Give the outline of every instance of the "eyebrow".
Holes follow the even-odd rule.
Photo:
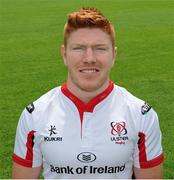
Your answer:
[[[73,46],[89,46],[85,44],[74,43],[74,44],[69,45],[72,47]],[[91,45],[94,46],[107,46],[107,44],[93,44],[95,45]]]

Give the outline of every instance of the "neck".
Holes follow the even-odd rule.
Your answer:
[[[67,80],[67,86],[68,88],[72,93],[86,104],[87,103],[91,100],[96,96],[104,91],[109,85],[109,79],[98,88],[93,90],[91,90],[89,91],[82,88],[81,88],[73,83],[71,81]]]

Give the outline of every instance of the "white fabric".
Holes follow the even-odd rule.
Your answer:
[[[34,130],[34,141],[33,152],[32,167],[37,167],[43,165],[43,175],[45,179],[64,178],[68,179],[73,178],[79,179],[98,178],[105,179],[119,178],[126,179],[132,177],[132,167],[134,166],[140,168],[140,163],[138,143],[139,137],[138,135],[141,131],[145,136],[145,150],[147,161],[151,162],[154,159],[162,154],[161,139],[161,134],[157,115],[153,109],[150,109],[144,116],[140,110],[145,102],[135,97],[126,90],[118,86],[114,85],[114,89],[112,91],[105,99],[95,106],[93,112],[84,112],[83,117],[83,122],[81,123],[79,112],[75,104],[66,96],[62,92],[60,87],[55,88],[44,95],[34,102],[35,108],[31,114],[25,109],[22,114],[19,121],[16,136],[14,154],[26,161],[26,155],[27,149],[26,145],[28,133]]]

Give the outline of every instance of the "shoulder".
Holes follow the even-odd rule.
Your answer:
[[[22,127],[26,127],[26,129],[34,129],[38,126],[39,126],[41,122],[43,122],[44,117],[46,117],[46,116],[49,112],[50,107],[57,103],[58,105],[60,92],[60,87],[57,87],[49,91],[33,102],[31,103],[25,108],[24,109],[20,117],[19,122],[19,126]]]
[[[157,131],[160,129],[159,125],[159,121],[158,116],[155,110],[145,101],[135,96],[131,93],[126,90],[126,89],[122,87],[116,86],[115,91],[117,90],[118,97],[120,98],[120,104],[123,103],[123,110],[122,110],[127,118],[128,119],[126,120],[130,122],[132,127],[136,130],[137,133],[142,132],[151,132],[153,129],[155,133]]]
[[[32,115],[46,110],[49,106],[51,104],[55,102],[56,101],[58,101],[58,99],[60,92],[60,86],[55,88],[54,88],[49,91],[36,100],[31,103],[27,105],[25,109],[27,112],[28,113]]]
[[[134,95],[131,93],[126,89],[122,87],[115,85],[115,92],[117,92],[118,96],[124,103],[130,111],[131,111],[137,115],[143,116],[144,115],[152,110],[152,108],[150,104]]]

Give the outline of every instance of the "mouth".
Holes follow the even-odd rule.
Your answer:
[[[86,68],[78,70],[82,73],[95,73],[99,72],[99,69],[95,68]]]

